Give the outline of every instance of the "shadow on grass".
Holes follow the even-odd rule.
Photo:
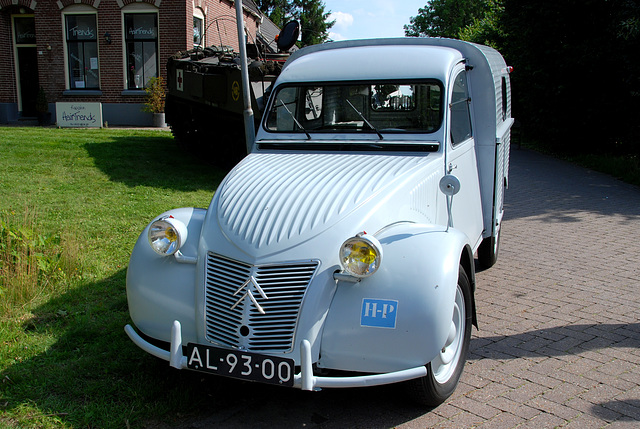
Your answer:
[[[95,162],[96,166],[114,182],[120,182],[130,187],[147,186],[181,191],[214,190],[230,168],[217,167],[210,158],[196,156],[179,147],[171,136],[167,135],[148,137],[135,136],[114,137],[112,141],[96,143],[86,143],[84,147]]]

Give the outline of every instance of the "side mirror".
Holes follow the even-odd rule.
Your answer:
[[[280,51],[287,51],[294,45],[298,38],[300,33],[300,25],[298,21],[289,21],[283,28],[277,37],[276,42],[277,46]]]

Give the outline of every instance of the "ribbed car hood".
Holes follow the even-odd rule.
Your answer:
[[[219,224],[224,234],[237,245],[246,250],[267,246],[286,247],[314,236],[338,221],[418,165],[425,157],[353,155],[335,154],[251,154],[232,171],[218,191],[217,211]]]

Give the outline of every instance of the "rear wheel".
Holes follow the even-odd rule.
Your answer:
[[[454,392],[463,370],[470,342],[472,321],[471,298],[471,291],[470,282],[464,270],[460,265],[450,332],[445,345],[437,357],[426,365],[427,372],[425,376],[408,382],[409,395],[418,403],[433,407],[441,404]]]
[[[486,269],[490,268],[497,262],[500,240],[500,231],[499,229],[495,236],[491,236],[484,239],[481,243],[478,249],[478,261],[482,269]]]

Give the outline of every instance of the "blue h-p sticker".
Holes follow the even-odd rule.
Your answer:
[[[365,298],[363,300],[361,314],[361,326],[395,329],[398,305],[398,301],[392,300],[385,300]]]

